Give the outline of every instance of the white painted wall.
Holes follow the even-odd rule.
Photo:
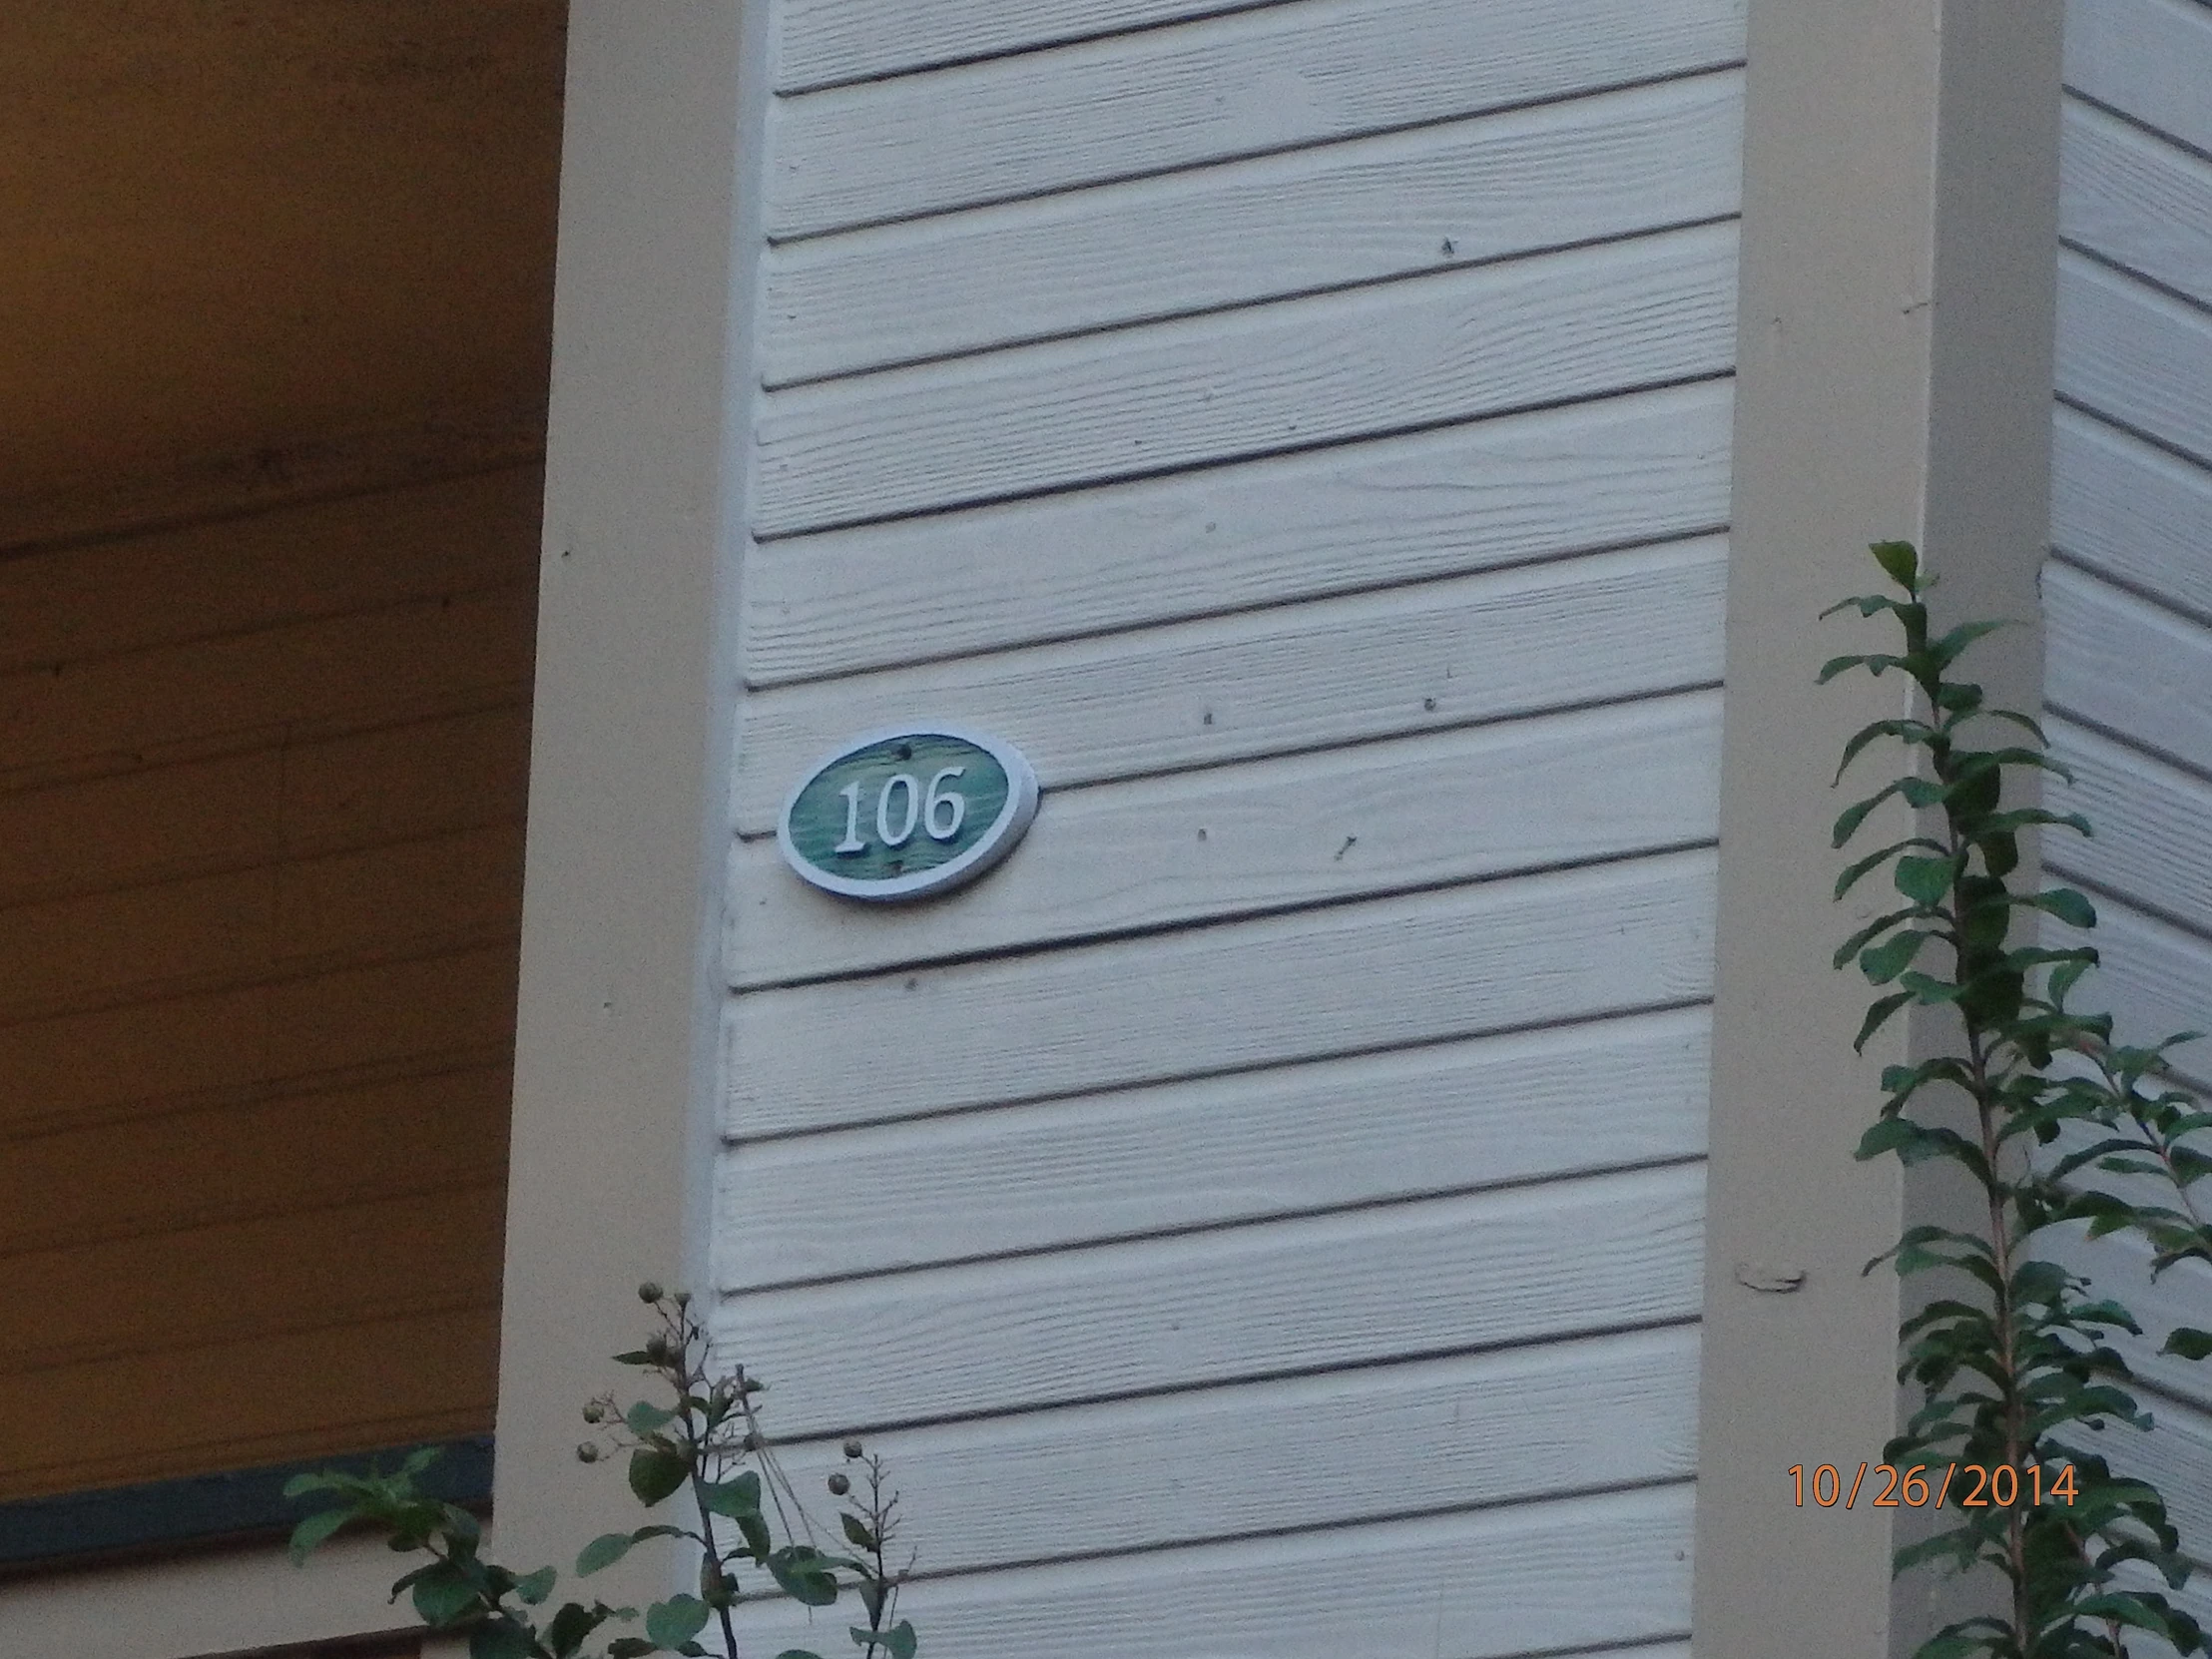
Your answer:
[[[2071,0],[2068,21],[2062,175],[2052,556],[2045,573],[2046,695],[2055,749],[2078,774],[2078,787],[2052,786],[2051,803],[2086,812],[2098,832],[2089,842],[2059,834],[2044,842],[2049,867],[2094,897],[2105,969],[2092,984],[2115,1014],[2123,1041],[2212,1025],[2212,7],[2195,0]],[[2151,1356],[2166,1325],[2212,1318],[2212,1276],[2175,1271],[2152,1292],[2116,1275],[2163,1322],[2134,1355],[2158,1428],[2153,1443],[2115,1453],[2158,1478],[2194,1557],[2212,1562],[2212,1377],[2205,1368]],[[2197,1078],[2212,1076],[2212,1055],[2201,1046],[2183,1058]]]
[[[739,718],[727,930],[726,1146],[718,1174],[719,1331],[764,1377],[795,1467],[819,1471],[854,1429],[894,1456],[921,1559],[909,1609],[942,1659],[1498,1656],[1569,1649],[1680,1656],[1687,1628],[1740,123],[1741,0],[779,0],[760,178]],[[784,792],[838,739],[909,716],[958,719],[1022,746],[1046,791],[1035,829],[1008,865],[953,899],[903,912],[838,904],[782,869],[770,834]]]

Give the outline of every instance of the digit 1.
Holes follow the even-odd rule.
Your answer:
[[[837,792],[845,800],[847,808],[844,836],[832,849],[839,854],[849,854],[865,851],[867,843],[858,836],[860,783],[854,782]]]

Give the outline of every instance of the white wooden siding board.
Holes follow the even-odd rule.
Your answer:
[[[2206,527],[2212,524],[2212,471],[2167,453],[2074,410],[2060,408],[2054,425],[2053,541],[2063,554],[2110,578],[2203,618],[2212,618],[2212,558],[2205,557]]]
[[[2062,237],[2212,307],[2212,161],[2186,153],[2096,109],[2069,100],[2064,113],[2060,206]],[[2208,60],[2202,76],[2212,83],[2212,60]]]
[[[2044,783],[2046,802],[2054,808],[2084,813],[2097,832],[2089,839],[2061,831],[2046,838],[2043,850],[2051,868],[2162,911],[2192,930],[2212,936],[2212,788],[2201,779],[2059,719],[2049,724],[2054,756],[2074,771],[2074,785],[2052,777]]]
[[[1156,629],[759,692],[745,701],[735,767],[736,827],[747,837],[772,833],[787,793],[813,763],[852,732],[895,725],[919,712],[992,731],[1021,747],[1048,791],[1713,684],[1720,680],[1726,544],[1712,538],[1179,624]]]
[[[756,533],[768,537],[1339,441],[1728,371],[1733,356],[1736,230],[1728,224],[1077,339],[1012,348],[983,357],[897,369],[763,394],[757,428]]]
[[[1732,389],[1725,381],[1645,393],[1393,438],[751,547],[747,556],[744,659],[750,684],[760,687],[1469,572],[1595,547],[1709,531],[1727,519]]]
[[[763,375],[774,385],[1447,268],[1459,264],[1641,233],[1735,213],[1741,189],[1741,76],[1731,72],[1568,104],[1249,161],[1189,174],[814,240],[771,250],[763,267]]]
[[[2045,696],[2051,708],[2087,720],[2212,777],[2212,631],[2064,564],[2052,564],[2043,575],[2047,646]]]
[[[2141,284],[2068,251],[2060,255],[2058,293],[2057,378],[2059,393],[2212,467],[2212,314]]]
[[[2100,951],[2100,965],[2085,981],[2075,1000],[2079,1008],[2112,1012],[2120,1041],[2145,1044],[2184,1030],[2212,1031],[2212,943],[2114,898],[2100,895],[2096,904],[2099,926],[2085,934],[2045,920],[2043,935],[2065,948],[2087,943]],[[2198,1079],[2212,1082],[2212,1042],[2199,1041],[2175,1050],[2175,1065]]]
[[[2087,1278],[2093,1295],[2115,1297],[2127,1306],[2144,1329],[2141,1338],[2117,1332],[2108,1339],[2140,1381],[2198,1408],[2212,1409],[2212,1366],[2157,1353],[2174,1327],[2212,1328],[2212,1271],[2197,1262],[2180,1262],[2153,1279],[2149,1271],[2151,1251],[2138,1240],[2121,1234],[2085,1242],[2075,1228],[2059,1228],[2038,1236],[2036,1254]]]
[[[956,1572],[1038,1558],[1154,1548],[1218,1538],[1377,1521],[1392,1516],[1540,1499],[1547,1494],[1680,1480],[1694,1474],[1698,1344],[1694,1325],[1533,1347],[1045,1410],[885,1434],[867,1443],[890,1464],[931,1573]],[[834,1440],[781,1448],[782,1462],[803,1491],[842,1461]]]
[[[718,1343],[779,1388],[778,1431],[788,1437],[999,1412],[1678,1322],[1698,1314],[1701,1294],[1703,1165],[1692,1164],[1487,1193],[724,1298],[713,1316]],[[852,1364],[863,1333],[867,1365]]]
[[[2212,1576],[2200,1571],[2179,1590],[2172,1589],[2155,1569],[2139,1562],[2123,1561],[2115,1566],[2115,1578],[2122,1586],[2164,1594],[2179,1609],[2190,1614],[2204,1629],[2212,1629]],[[2178,1659],[2176,1652],[2167,1644],[2144,1633],[2131,1633],[2128,1639],[2130,1659]]]
[[[2168,1504],[2170,1518],[2181,1533],[2183,1553],[2198,1562],[2212,1561],[2212,1417],[2200,1408],[2153,1396],[2138,1398],[2153,1416],[2154,1426],[2149,1435],[2115,1421],[2102,1436],[2083,1436],[2109,1457],[2116,1472],[2146,1479],[2159,1487]]]
[[[859,79],[883,77],[941,65],[1212,16],[1281,2],[1277,0],[785,0],[776,10],[776,88],[784,93]]]
[[[746,1138],[1089,1091],[1700,1000],[1710,994],[1713,857],[1697,851],[1045,952],[735,996],[726,1013],[727,1135]]]
[[[914,1582],[899,1602],[931,1649],[969,1659],[1316,1659],[1418,1654],[1438,1659],[1493,1659],[1570,1651],[1585,1659],[1606,1659],[1605,1644],[1637,1644],[1612,1659],[1685,1659],[1687,1647],[1643,1644],[1688,1631],[1693,1489],[1684,1485],[1304,1534],[1215,1543],[1172,1551]],[[833,1607],[810,1623],[804,1610],[781,1598],[741,1607],[740,1630],[764,1653],[793,1642],[825,1652],[845,1617]]]
[[[1305,0],[1159,30],[777,100],[771,119],[767,231],[776,240],[1177,169],[1712,69],[1743,59],[1743,0]]]
[[[732,843],[725,960],[732,982],[745,987],[834,976],[1294,907],[1709,842],[1717,832],[1719,693],[1713,692],[1459,732],[1425,735],[1073,792],[1046,801],[1017,857],[952,905],[862,906],[823,893],[793,876],[773,839]]]
[[[1544,1031],[1482,1038],[970,1114],[736,1146],[720,1157],[716,1235],[722,1284],[741,1289],[1086,1243],[1123,1235],[1377,1203],[1702,1154],[1706,1135],[1709,1014],[1699,1007]]]
[[[2212,10],[2196,0],[2081,0],[2065,7],[2065,78],[2068,86],[2204,152],[2212,153],[2212,103],[2205,90],[2212,73]]]

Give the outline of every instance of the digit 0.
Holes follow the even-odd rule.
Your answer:
[[[912,835],[920,813],[922,794],[920,785],[912,775],[896,774],[884,784],[880,793],[875,817],[878,834],[886,846],[899,847]],[[902,788],[904,793],[904,816],[895,833],[890,823],[892,791]]]

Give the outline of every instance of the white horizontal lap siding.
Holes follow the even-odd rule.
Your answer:
[[[2043,849],[2053,872],[2090,890],[2101,916],[2093,937],[2105,961],[2088,992],[2114,1013],[2122,1041],[2151,1041],[2178,1029],[2212,1026],[2212,8],[2196,0],[2070,0],[2062,165],[2057,424],[2054,436],[2053,563],[2045,573],[2046,691],[2054,747],[2076,779],[2049,787],[2050,804],[2085,812],[2097,830],[2092,840],[2055,832]],[[2171,1324],[2203,1324],[2212,1281],[2188,1266],[2150,1282],[2144,1264],[2106,1243],[2065,1257],[2147,1315],[2147,1339],[2125,1344],[2159,1425],[2147,1439],[2114,1431],[2114,1464],[2152,1472],[2169,1494],[2188,1554],[2212,1562],[2212,1509],[2201,1496],[2212,1476],[2212,1391],[2202,1370],[2154,1353]],[[2212,1076],[2212,1056],[2201,1043],[2176,1057],[2192,1076]]]
[[[742,592],[742,676],[725,934],[724,1156],[716,1177],[718,1340],[774,1382],[772,1424],[813,1479],[855,1429],[893,1456],[921,1561],[909,1608],[931,1644],[961,1654],[1406,1653],[1667,1652],[1687,1628],[1741,99],[1738,0],[965,0],[958,7],[780,0],[766,148]],[[817,758],[862,730],[948,719],[1014,741],[1037,767],[1044,804],[1012,860],[955,897],[906,909],[839,903],[785,871],[772,834],[783,800]],[[803,1640],[795,1609],[760,1609],[764,1640]]]

